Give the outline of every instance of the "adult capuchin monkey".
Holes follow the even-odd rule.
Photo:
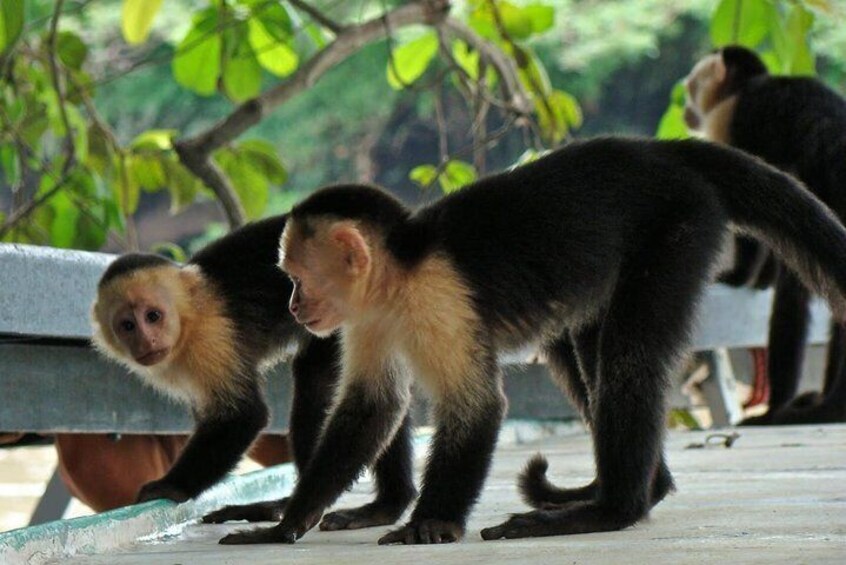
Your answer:
[[[101,352],[128,367],[150,385],[189,405],[196,419],[196,429],[176,462],[163,478],[142,486],[137,502],[161,498],[180,502],[199,494],[231,471],[268,421],[268,408],[262,394],[261,372],[282,356],[288,343],[299,344],[292,365],[294,386],[289,435],[297,468],[301,471],[310,459],[336,391],[339,375],[338,338],[316,339],[298,325],[288,311],[286,300],[294,287],[278,266],[279,240],[288,217],[280,216],[250,224],[205,247],[184,266],[152,254],[127,254],[114,261],[102,275],[92,313],[95,345]],[[394,523],[416,494],[411,475],[410,422],[404,419],[395,438],[374,466],[378,491],[376,501],[365,506],[328,514],[321,525],[325,529],[348,529]],[[282,500],[228,507],[204,517],[206,522],[246,519],[252,521],[280,520],[286,501]]]
[[[700,61],[686,79],[687,101],[685,116],[688,126],[711,140],[731,145],[762,158],[771,164],[796,176],[843,220],[846,216],[846,100],[817,80],[805,77],[772,77],[756,54],[749,49],[732,46],[723,48]],[[810,291],[793,273],[783,270],[777,278],[769,333],[768,366],[771,392],[767,414],[743,421],[747,424],[781,424],[838,422],[846,421],[846,327],[837,321],[832,323],[823,390],[796,397],[804,356],[809,318]],[[765,248],[747,240],[739,240],[735,268],[722,279],[738,287],[749,281],[750,275],[758,287],[768,286],[774,277],[770,273],[755,281],[755,265],[767,265]]]
[[[846,304],[846,231],[828,209],[791,177],[738,151],[703,142],[601,138],[572,144],[519,168],[481,180],[413,213],[386,192],[368,186],[342,185],[320,190],[293,208],[281,243],[281,264],[294,283],[289,309],[312,334],[328,335],[340,328],[343,366],[339,401],[331,414],[314,455],[299,480],[280,523],[270,528],[232,533],[221,544],[295,542],[389,442],[407,412],[410,372],[433,394],[436,428],[418,502],[407,525],[380,538],[380,544],[452,542],[462,537],[468,513],[479,494],[489,468],[505,406],[497,358],[500,350],[540,343],[555,377],[563,382],[588,422],[593,435],[597,477],[591,484],[572,490],[555,488],[545,480],[546,460],[533,458],[520,480],[524,498],[538,509],[482,531],[484,540],[617,530],[635,524],[674,487],[664,456],[665,392],[680,356],[685,352],[698,300],[719,257],[729,223],[766,241],[808,284],[828,296],[838,313]],[[565,370],[574,344],[580,374]]]

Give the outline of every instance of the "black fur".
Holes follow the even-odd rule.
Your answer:
[[[733,145],[797,176],[815,195],[832,208],[842,221],[846,214],[846,100],[820,82],[812,78],[772,77],[755,53],[743,47],[727,47],[721,51],[727,68],[727,94],[738,96],[729,132]],[[789,273],[783,273],[777,280],[769,335],[768,366],[771,393],[768,413],[745,422],[776,424],[846,421],[846,371],[833,369],[844,366],[844,351],[834,343],[836,336],[830,343],[826,381],[832,384],[810,404],[806,396],[793,404],[801,374],[809,315],[810,293]],[[758,275],[744,281],[738,276],[727,275],[728,283],[752,284],[758,288],[766,286],[776,269],[770,261],[769,275],[766,262]],[[750,265],[740,257],[734,275]],[[843,330],[832,325],[832,336],[840,335]]]
[[[226,313],[237,329],[237,346],[241,358],[247,361],[241,373],[232,375],[239,383],[240,396],[234,399],[226,393],[205,413],[196,414],[196,430],[175,464],[163,478],[143,486],[138,501],[165,497],[181,501],[197,495],[218,481],[231,470],[268,422],[269,414],[262,392],[259,364],[294,341],[299,345],[292,367],[294,382],[290,427],[290,439],[297,468],[302,471],[310,459],[334,395],[339,375],[337,338],[317,339],[300,327],[288,312],[287,301],[292,289],[291,282],[278,267],[278,243],[288,217],[278,216],[250,224],[208,245],[191,258],[188,265],[196,265],[224,301]],[[377,483],[380,487],[376,502],[366,510],[356,509],[375,524],[389,524],[396,520],[416,493],[412,482],[410,441],[407,428],[376,465]],[[285,507],[285,500],[252,505],[228,507],[204,517],[207,523],[241,519],[255,520],[278,519]],[[174,263],[156,255],[130,254],[117,259],[102,276],[105,280],[128,274],[134,270]]]
[[[469,286],[480,319],[475,360],[488,383],[468,382],[467,392],[435,400],[438,425],[418,504],[407,526],[382,538],[379,543],[432,543],[457,539],[487,473],[504,404],[495,360],[498,350],[541,339],[551,358],[550,368],[586,416],[594,438],[597,478],[591,485],[565,492],[543,481],[542,465],[535,461],[524,479],[524,495],[541,509],[482,532],[484,539],[592,532],[619,529],[636,523],[674,487],[663,454],[666,388],[677,359],[685,351],[697,303],[714,268],[730,223],[764,240],[813,287],[826,293],[839,312],[846,294],[846,233],[828,209],[792,178],[736,150],[693,140],[671,142],[607,138],[575,143],[510,172],[488,177],[410,215],[385,193],[371,187],[345,185],[318,192],[293,209],[292,216],[301,222],[320,215],[355,219],[384,233],[388,251],[410,270],[435,252],[449,261]],[[292,496],[289,512],[275,528],[230,535],[222,543],[292,542],[311,527],[310,520],[352,483],[392,423],[402,416],[396,397],[380,387],[378,391],[356,390],[344,397],[330,420],[313,459]],[[363,210],[381,210],[376,221]]]
[[[174,265],[174,263],[168,259],[159,255],[144,253],[131,253],[119,257],[110,264],[104,272],[98,284],[99,289],[103,287],[111,281],[115,279],[141,269],[170,265]]]

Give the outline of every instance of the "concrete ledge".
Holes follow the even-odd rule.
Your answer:
[[[159,500],[89,516],[52,522],[46,524],[0,533],[0,563],[12,565],[18,563],[35,564],[87,554],[102,553],[147,538],[178,534],[187,524],[218,508],[230,504],[242,504],[285,497],[292,490],[295,480],[294,465],[286,464],[227,479],[194,500],[180,504]]]

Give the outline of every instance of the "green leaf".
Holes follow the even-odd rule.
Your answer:
[[[552,28],[555,22],[555,7],[541,4],[532,4],[526,6],[522,9],[525,16],[530,20],[533,34],[539,34]]]
[[[154,192],[159,190],[166,185],[166,179],[162,161],[161,155],[146,154],[142,154],[127,155],[127,163],[128,171],[133,181],[142,189],[148,192]]]
[[[582,123],[582,113],[577,101],[572,95],[560,90],[553,90],[550,94],[542,98],[538,97],[535,101],[535,107],[538,118],[538,124],[546,139],[552,142],[557,142],[567,135],[570,129],[580,127]]]
[[[140,150],[165,151],[172,149],[172,139],[178,134],[178,130],[172,129],[156,129],[143,132],[134,138],[130,145],[131,149]]]
[[[171,203],[170,210],[171,214],[175,214],[181,211],[186,207],[194,202],[200,187],[200,184],[196,177],[189,172],[184,166],[173,158],[162,159],[161,163],[166,179],[166,185],[171,197]]]
[[[260,93],[262,78],[262,69],[247,39],[246,34],[236,36],[236,43],[232,56],[224,60],[223,79],[223,86],[228,97],[235,102],[241,102],[255,97]]]
[[[245,141],[240,144],[238,148],[239,152],[258,170],[272,183],[279,185],[284,184],[287,180],[287,171],[279,158],[273,145],[267,141],[254,139]]]
[[[76,234],[77,223],[80,213],[77,207],[63,190],[59,190],[49,201],[49,205],[54,212],[53,221],[50,227],[50,244],[55,247],[62,248],[68,248],[72,247]]]
[[[151,251],[158,254],[168,256],[173,260],[184,264],[187,260],[187,254],[183,248],[171,242],[158,242],[151,245]]]
[[[656,133],[656,137],[660,139],[684,139],[689,137],[689,133],[684,118],[684,106],[674,105],[670,105],[660,120]]]
[[[253,5],[251,12],[255,18],[261,21],[264,28],[273,38],[282,43],[288,43],[292,39],[293,31],[292,22],[287,10],[283,4],[279,2],[260,0],[253,0],[248,3]]]
[[[286,39],[277,38],[272,31],[273,27],[268,27],[265,20],[254,17],[248,20],[248,30],[249,42],[261,66],[276,75],[282,77],[290,75],[297,69],[299,62],[298,55],[288,44]]]
[[[452,55],[456,62],[472,80],[477,80],[479,75],[479,69],[480,55],[478,51],[471,48],[466,42],[459,40],[455,40],[452,44]]]
[[[809,33],[814,21],[814,14],[797,3],[792,6],[787,16],[786,31],[793,49],[787,70],[788,74],[813,76],[815,72],[815,63],[813,54],[810,49],[808,42]]]
[[[233,187],[237,193],[248,218],[253,219],[260,217],[268,202],[269,190],[269,182],[267,177],[253,167],[251,161],[237,150],[226,149],[215,152],[215,158],[230,180]]]
[[[222,43],[220,34],[217,30],[218,17],[216,9],[210,8],[199,13],[188,33],[178,46],[173,60],[172,67],[174,77],[179,84],[201,95],[208,96],[216,93],[218,77],[220,73],[220,58]]]
[[[0,146],[0,173],[4,179],[6,184],[10,186],[16,185],[20,180],[20,168],[17,150],[14,145],[8,144]]]
[[[390,86],[395,90],[400,90],[416,81],[425,71],[438,50],[438,40],[435,32],[428,32],[416,39],[401,45],[394,50],[387,66],[387,79]]]
[[[79,70],[87,57],[88,49],[79,36],[73,32],[67,31],[62,31],[57,34],[57,50],[59,57],[63,64],[72,69]]]
[[[427,188],[437,179],[437,168],[433,165],[419,165],[411,170],[409,174],[409,179],[417,184],[422,188]]]
[[[720,47],[731,44],[737,44],[753,48],[757,46],[767,34],[769,17],[771,12],[774,8],[768,0],[721,0],[711,19],[710,32],[712,42],[715,47]]]
[[[0,3],[0,54],[2,54],[15,43],[20,35],[23,28],[25,2],[22,0],[2,0]]]
[[[128,170],[126,159],[116,159],[115,168],[116,173],[112,183],[112,189],[114,197],[123,215],[133,215],[137,209],[140,197],[140,187]]]
[[[124,0],[122,8],[122,18],[121,27],[124,38],[130,44],[139,44],[144,42],[147,38],[154,18],[162,3],[162,0]]]
[[[476,170],[471,164],[458,160],[449,160],[438,180],[444,193],[448,194],[456,191],[466,185],[475,181],[477,177]]]

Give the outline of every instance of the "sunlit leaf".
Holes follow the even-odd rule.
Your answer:
[[[158,242],[151,245],[151,251],[155,253],[169,257],[173,260],[182,263],[187,262],[187,254],[183,248],[171,242]]]
[[[710,27],[711,41],[716,48],[731,44],[737,44],[753,48],[759,44],[767,34],[769,15],[774,8],[768,0],[721,0],[712,17]]]
[[[123,0],[121,28],[125,39],[129,44],[139,44],[144,42],[147,38],[153,21],[162,3],[162,0]]]
[[[0,54],[3,54],[9,47],[13,45],[20,35],[23,28],[25,2],[22,0],[2,0],[0,3]]]
[[[138,184],[132,177],[127,168],[126,160],[118,158],[115,165],[115,174],[113,179],[112,188],[114,196],[122,213],[126,215],[133,215],[137,209],[140,197],[140,188]]]
[[[416,81],[425,71],[438,50],[438,41],[435,32],[428,32],[414,40],[403,44],[392,51],[392,55],[387,66],[387,79],[390,86],[396,90],[400,90]]]
[[[236,43],[231,57],[227,58],[224,63],[223,76],[223,86],[228,97],[235,102],[239,102],[253,98],[260,93],[262,78],[262,69],[247,39],[246,34],[236,38]]]
[[[55,247],[62,248],[71,248],[76,235],[77,221],[80,213],[79,210],[64,191],[60,190],[47,202],[54,212],[53,222],[50,228],[50,244]]]
[[[251,161],[237,151],[229,150],[222,150],[215,153],[215,159],[229,178],[233,187],[237,193],[240,201],[248,218],[253,219],[260,217],[268,202],[269,184],[268,178],[253,167]]]
[[[162,165],[162,155],[148,154],[141,153],[127,156],[127,167],[132,180],[147,192],[152,192],[162,189],[166,184],[166,179],[164,169]]]
[[[279,158],[273,145],[269,142],[262,140],[254,139],[242,142],[238,148],[243,157],[252,163],[253,166],[263,174],[272,183],[279,185],[284,184],[287,180],[287,171]]]
[[[286,39],[277,38],[268,28],[265,21],[254,17],[248,20],[249,36],[249,42],[261,66],[277,76],[283,77],[291,74],[297,69],[299,62],[298,55],[289,45]]]
[[[478,51],[471,48],[466,42],[459,40],[455,40],[452,44],[452,55],[456,62],[472,80],[477,80],[479,75],[479,67],[480,55]]]
[[[687,126],[684,120],[684,106],[675,105],[671,105],[665,112],[660,121],[656,133],[656,137],[660,139],[684,139],[690,137]]]
[[[786,31],[793,48],[787,72],[792,75],[806,75],[811,76],[815,74],[815,60],[808,43],[808,36],[814,21],[814,15],[800,4],[793,4],[788,13],[786,25]]]
[[[438,179],[443,192],[447,194],[454,192],[466,185],[475,181],[477,177],[476,169],[470,164],[459,160],[450,160],[446,165],[442,173]]]
[[[417,184],[422,188],[428,188],[436,180],[437,174],[437,168],[433,165],[419,165],[411,170],[409,174],[409,179]]]
[[[201,95],[211,95],[216,92],[218,76],[220,72],[220,57],[222,45],[221,37],[217,29],[218,18],[216,9],[206,9],[199,14],[190,30],[177,47],[172,66],[174,77],[179,84]]]
[[[577,101],[572,95],[560,90],[554,90],[545,97],[537,97],[535,101],[535,107],[538,118],[538,124],[543,133],[545,138],[552,142],[557,142],[567,135],[570,129],[580,127],[582,123],[582,113]]]
[[[57,34],[57,51],[60,59],[64,65],[76,70],[80,69],[87,56],[88,48],[77,34],[69,31],[62,31]]]
[[[12,145],[2,145],[0,148],[0,173],[4,179],[5,183],[10,186],[16,185],[20,180],[20,168],[18,154],[16,148]]]
[[[522,8],[524,15],[531,21],[532,31],[533,34],[538,34],[553,28],[555,21],[555,7],[542,4],[531,4]]]
[[[166,179],[166,185],[171,197],[171,203],[170,210],[171,214],[175,214],[183,210],[184,208],[193,203],[199,191],[199,182],[182,164],[173,159],[165,159],[161,162]]]
[[[172,138],[178,134],[178,131],[174,129],[156,129],[143,132],[134,138],[130,145],[133,149],[142,150],[164,151],[172,148]]]

